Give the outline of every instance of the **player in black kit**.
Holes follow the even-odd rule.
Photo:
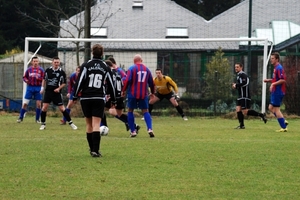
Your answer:
[[[249,78],[243,70],[243,66],[242,63],[236,63],[235,66],[235,71],[237,74],[237,78],[235,83],[232,83],[232,88],[237,90],[238,92],[238,97],[236,103],[236,110],[239,123],[239,125],[234,129],[245,129],[244,122],[244,115],[259,116],[266,124],[267,120],[265,117],[265,114],[257,112],[257,111],[250,109],[251,105],[251,99],[249,85]]]
[[[90,150],[90,155],[93,157],[101,157],[100,146],[101,137],[100,132],[100,124],[104,114],[106,90],[110,92],[110,96],[112,103],[115,103],[115,90],[113,84],[112,73],[110,69],[103,60],[103,56],[104,48],[99,44],[94,44],[92,50],[93,58],[87,62],[82,64],[78,78],[74,87],[74,94],[73,101],[77,102],[76,101],[79,93],[81,93],[80,100],[81,105],[83,113],[85,117],[86,123],[86,135]]]
[[[52,66],[46,69],[44,78],[42,82],[42,86],[40,92],[41,94],[45,92],[43,100],[43,105],[41,115],[41,125],[40,130],[42,130],[46,129],[46,115],[48,107],[52,101],[54,105],[58,106],[63,115],[66,119],[72,129],[76,130],[77,126],[73,123],[68,112],[67,112],[63,103],[62,94],[61,95],[61,90],[66,84],[66,75],[64,71],[60,68],[60,60],[58,57],[54,57],[52,62]]]

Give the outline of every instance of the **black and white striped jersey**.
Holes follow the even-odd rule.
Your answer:
[[[122,78],[118,71],[116,69],[112,69],[113,78],[114,82],[114,86],[115,90],[116,98],[121,98],[121,96],[123,84]]]
[[[103,60],[95,58],[93,58],[87,62],[82,64],[79,74],[74,87],[74,98],[76,99],[77,98],[79,93],[80,93],[80,98],[81,100],[90,99],[105,99],[106,91],[106,87],[109,87],[107,88],[110,94],[110,98],[111,98],[113,102],[115,99],[115,91],[113,79],[111,70],[110,69]]]
[[[45,70],[45,74],[44,79],[46,83],[45,90],[46,91],[53,91],[61,85],[64,84],[66,84],[66,74],[60,67],[57,69],[56,70],[51,66]]]
[[[238,100],[241,99],[247,99],[251,100],[251,98],[249,86],[249,79],[245,72],[244,71],[240,71],[237,75],[236,84],[236,88],[238,91]]]

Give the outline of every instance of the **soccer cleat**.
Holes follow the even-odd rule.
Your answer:
[[[185,116],[182,117],[184,121],[188,121],[188,118]]]
[[[287,132],[289,130],[286,128],[282,128],[278,130],[275,131],[278,132]]]
[[[148,133],[150,137],[151,138],[155,137],[155,136],[152,130],[149,130]]]
[[[73,123],[71,124],[70,125],[70,126],[73,130],[77,130],[77,126]]]
[[[137,135],[137,133],[136,132],[132,132],[131,134],[130,132],[130,137],[136,137]]]
[[[140,127],[137,123],[136,126],[136,133],[137,135],[140,129]]]
[[[245,126],[238,126],[234,129],[245,129]]]
[[[40,124],[41,123],[40,120],[36,120],[36,123]]]
[[[20,123],[24,120],[20,118],[19,118],[17,121],[17,123]]]
[[[126,131],[129,131],[130,129],[128,123],[125,123],[126,129]]]
[[[44,124],[41,125],[39,130],[43,130],[46,129],[46,125]]]
[[[97,152],[90,152],[90,155],[93,157],[102,157],[101,153]]]
[[[267,122],[266,115],[266,114],[267,113],[263,113],[262,119],[266,125]]]
[[[61,122],[60,125],[66,125],[66,121],[62,120],[59,121]]]
[[[286,119],[285,122],[286,127],[287,127],[289,123]]]

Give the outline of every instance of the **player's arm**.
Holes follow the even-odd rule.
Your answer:
[[[122,96],[123,98],[125,95],[126,91],[128,87],[128,85],[131,80],[131,69],[130,67],[127,71],[126,77],[124,81],[123,81]]]
[[[176,83],[169,77],[167,77],[168,82],[172,87],[175,93],[177,94],[178,92],[178,88]]]
[[[264,79],[263,81],[266,83],[271,82],[272,82],[272,79]]]
[[[245,86],[249,84],[249,79],[246,74],[241,74],[236,84],[236,88],[240,88]]]
[[[24,82],[28,84],[29,82],[29,73],[28,69],[27,69],[24,74],[23,79]]]
[[[45,87],[46,82],[44,78],[42,81],[40,92],[40,94],[43,94]]]

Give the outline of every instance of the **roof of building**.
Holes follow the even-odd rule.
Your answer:
[[[139,1],[143,7],[133,7],[133,1],[116,0],[112,1],[101,1],[91,8],[91,27],[107,27],[107,38],[125,39],[150,38],[164,39],[166,36],[167,28],[173,27],[186,27],[188,31],[188,38],[236,38],[248,36],[248,25],[249,17],[248,13],[249,7],[249,0],[244,1],[208,21],[170,0],[149,0]],[[297,25],[300,24],[300,0],[288,0],[288,2],[280,0],[253,0],[252,5],[252,37],[256,36],[258,30],[266,29],[268,33],[273,21],[287,21]],[[187,49],[210,48],[206,45],[195,43],[186,43],[178,44],[169,42],[156,44],[148,42],[144,43],[110,43],[100,42],[105,46],[112,48],[129,49],[151,49],[155,50],[160,49]],[[61,26],[69,31],[75,36],[77,35],[77,29],[70,24],[79,23],[83,24],[84,13],[82,12],[73,16],[68,20],[61,21]],[[71,48],[70,43],[66,42],[58,42],[58,48]],[[68,32],[61,29],[60,33],[62,37],[72,37]],[[240,44],[236,43],[227,47],[232,49],[237,48]],[[281,31],[290,31],[284,29]],[[215,47],[220,45],[214,44]],[[84,37],[82,32],[81,37]]]
[[[24,52],[19,53],[15,54],[14,54],[6,58],[2,59],[0,59],[0,63],[24,63]],[[35,57],[36,55],[39,59],[39,62],[42,63],[47,63],[51,64],[52,63],[52,59],[41,55],[35,54]],[[28,57],[30,60],[32,56],[33,58],[34,53],[32,52],[28,52]]]

